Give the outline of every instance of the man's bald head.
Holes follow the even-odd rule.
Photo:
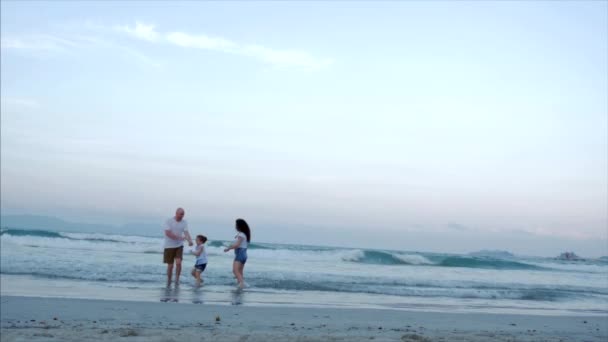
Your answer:
[[[175,216],[176,221],[178,221],[178,222],[182,220],[185,214],[185,210],[184,209],[180,207],[181,208],[177,208]]]

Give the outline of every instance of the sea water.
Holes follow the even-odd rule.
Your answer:
[[[154,237],[93,233],[73,233],[39,230],[3,229],[0,236],[1,248],[0,278],[2,295],[20,295],[177,302],[202,304],[207,303],[233,305],[276,305],[358,307],[460,312],[489,312],[560,315],[565,314],[608,315],[608,260],[565,261],[548,258],[501,255],[467,255],[262,243],[251,243],[244,275],[249,287],[242,292],[235,289],[236,282],[232,274],[233,254],[222,252],[228,241],[210,241],[206,244],[210,262],[204,273],[205,286],[195,289],[190,273],[195,257],[185,254],[180,287],[165,288],[166,267],[162,262],[162,237]]]

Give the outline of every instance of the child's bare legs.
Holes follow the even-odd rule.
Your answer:
[[[202,273],[201,271],[195,268],[193,268],[191,274],[195,279],[195,283],[197,287],[201,285],[202,281],[202,276],[201,278]]]
[[[195,273],[196,282],[196,286],[198,287],[200,286],[202,281],[201,276],[202,271],[201,273],[199,270],[196,270]]]

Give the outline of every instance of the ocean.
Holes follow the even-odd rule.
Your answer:
[[[180,288],[165,289],[166,267],[162,262],[162,237],[91,233],[79,233],[44,230],[2,229],[1,234],[1,261],[0,265],[1,295],[15,295],[176,302],[202,304],[207,303],[233,305],[277,305],[379,308],[430,311],[511,313],[553,315],[608,315],[608,260],[563,261],[552,258],[514,256],[496,253],[466,254],[461,255],[423,252],[329,247],[288,244],[251,243],[244,275],[249,288],[237,292],[231,269],[233,254],[222,252],[228,241],[207,241],[209,264],[204,274],[205,286],[196,289],[189,273],[194,261],[194,255],[185,256]]]

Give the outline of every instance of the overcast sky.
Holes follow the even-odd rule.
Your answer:
[[[605,1],[471,2],[245,2],[213,3],[29,2],[1,3],[1,202],[2,214],[43,214],[83,221],[123,223],[169,217],[177,206],[184,206],[191,222],[230,222],[237,217],[247,218],[258,231],[258,238],[271,241],[320,243],[457,250],[496,247],[537,254],[538,248],[550,254],[575,245],[582,254],[608,255],[608,66],[608,6]],[[305,234],[293,227],[308,227]]]

